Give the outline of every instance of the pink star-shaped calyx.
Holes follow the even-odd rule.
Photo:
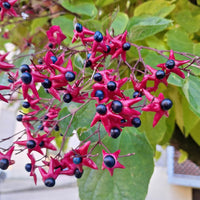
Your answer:
[[[45,183],[45,179],[46,180],[50,178],[54,179],[55,180],[58,176],[60,174],[61,168],[54,169],[56,168],[54,167],[55,165],[54,163],[55,161],[56,160],[51,158],[48,171],[47,173],[42,167],[39,167],[39,170],[43,180]]]
[[[65,164],[66,166],[70,166],[70,169],[74,171],[77,169],[81,172],[83,171],[82,167],[85,166],[86,166],[93,169],[97,170],[98,168],[94,161],[93,160],[89,158],[88,151],[89,147],[91,143],[91,141],[88,141],[83,145],[78,148],[72,150],[65,154],[63,160],[62,158],[61,163]],[[66,170],[61,172],[63,174],[69,173],[70,172]]]
[[[103,156],[103,160],[102,167],[103,171],[104,169],[108,169],[108,172],[109,170],[111,176],[113,176],[113,172],[115,168],[122,168],[122,169],[126,167],[120,163],[119,163],[118,159],[120,152],[120,150],[117,151],[113,153],[107,153],[106,151],[102,150]]]
[[[171,100],[168,99],[165,99],[163,94],[161,92],[158,97],[155,97],[148,92],[149,91],[143,90],[144,94],[146,97],[150,102],[151,103],[142,108],[142,111],[152,112],[156,112],[156,113],[153,120],[153,126],[154,128],[159,121],[164,114],[167,118],[169,116],[168,109],[170,109],[172,105],[172,104]],[[167,102],[165,101],[167,100]],[[167,103],[167,105],[165,104]],[[171,105],[168,105],[169,104]]]
[[[59,46],[63,40],[67,38],[66,37],[63,33],[60,27],[61,26],[55,25],[51,26],[50,28],[46,33],[50,43],[52,43],[54,46],[58,44]]]
[[[43,155],[43,153],[41,149],[44,148],[54,150],[56,150],[56,147],[54,145],[50,143],[55,137],[47,137],[47,134],[40,136],[39,134],[35,137],[32,136],[30,131],[27,127],[26,131],[27,129],[27,140],[21,141],[17,141],[14,143],[22,146],[24,146],[28,149],[28,151],[29,155],[32,151],[36,151],[41,154]]]
[[[4,154],[0,152],[0,164],[1,168],[0,169],[6,170],[9,166],[15,163],[15,161],[10,159],[12,158],[11,157],[14,150],[14,146],[13,146],[6,152],[8,153]]]
[[[6,58],[9,53],[5,53],[7,54],[0,54],[0,72],[3,71],[8,71],[13,68],[16,66],[12,64],[10,64],[6,62],[5,61]],[[0,4],[1,6],[1,2]]]
[[[115,127],[116,128],[118,128],[121,132],[122,130],[120,126],[121,122],[121,120],[124,118],[119,115],[114,113],[109,109],[109,105],[100,104],[96,104],[96,107],[97,111],[90,126],[92,127],[93,126],[99,121],[102,123],[109,136],[111,136],[110,133],[111,129]],[[105,111],[105,113],[101,113],[102,107]],[[100,112],[98,111],[99,109],[100,107]]]
[[[168,77],[171,72],[175,73],[176,74],[182,78],[184,79],[185,78],[185,74],[180,70],[182,69],[179,69],[179,65],[180,66],[189,62],[191,61],[189,60],[175,60],[175,58],[173,50],[170,50],[170,53],[168,61],[165,63],[159,64],[156,66],[162,68],[162,70],[166,71],[166,76]]]
[[[158,88],[159,83],[161,83],[161,82],[165,84],[167,87],[168,83],[167,80],[168,76],[166,76],[164,71],[160,70],[157,70],[153,68],[148,65],[146,65],[147,69],[151,72],[151,75],[147,74],[149,75],[145,75],[143,79],[145,80],[145,79],[154,81],[154,86],[150,88],[147,88],[147,89],[149,92],[154,91],[156,91]]]
[[[0,13],[1,17],[1,21],[3,21],[4,17],[4,14],[7,13],[8,15],[17,17],[18,16],[16,12],[13,7],[13,5],[18,1],[16,0],[2,0],[4,1],[0,1],[0,5],[1,9]]]
[[[27,163],[32,165],[31,166],[30,176],[34,176],[33,177],[35,184],[37,184],[37,177],[35,173],[36,166],[35,163],[36,163],[35,159],[33,155],[28,153],[27,155],[29,158],[31,162],[32,163]]]
[[[111,40],[112,43],[116,45],[117,49],[113,55],[112,54],[112,59],[117,58],[121,53],[121,57],[124,62],[126,61],[126,51],[130,49],[131,45],[127,42],[126,41],[127,31],[126,31],[121,35],[119,36],[121,37],[116,37]],[[121,40],[118,39],[121,38]]]
[[[72,39],[72,43],[74,43],[79,37],[82,42],[84,46],[85,44],[84,40],[85,36],[86,35],[94,35],[94,32],[89,30],[81,25],[82,24],[76,23],[75,26],[74,35]]]

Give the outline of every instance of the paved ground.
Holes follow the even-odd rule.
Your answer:
[[[64,177],[57,180],[56,184],[57,185],[52,188],[48,188],[43,184],[41,180],[38,181],[38,185],[36,187],[33,183],[33,179],[9,179],[11,178],[6,179],[3,183],[1,181],[0,186],[0,200],[29,200],[27,199],[34,200],[57,200],[55,199],[64,200],[79,200],[78,193],[78,189],[74,177]]]

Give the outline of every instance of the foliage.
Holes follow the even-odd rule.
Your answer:
[[[54,1],[25,0],[18,1],[14,7],[19,15],[28,15],[26,20],[19,16],[14,18],[6,16],[0,23],[2,37],[0,39],[1,49],[6,50],[5,43],[12,43],[20,53],[13,56],[11,60],[18,68],[24,63],[30,64],[30,57],[32,63],[38,63],[38,59],[44,56],[47,50],[46,47],[48,41],[46,37],[46,32],[53,25],[59,25],[64,34],[67,36],[63,43],[64,48],[78,46],[77,49],[81,51],[71,58],[76,72],[84,68],[85,53],[78,40],[76,44],[71,44],[75,22],[79,22],[85,27],[93,31],[99,30],[105,35],[107,30],[115,35],[122,34],[126,29],[128,32],[127,41],[132,42],[137,45],[147,47],[140,50],[143,61],[138,62],[138,49],[132,46],[126,55],[130,65],[134,67],[137,63],[140,70],[144,70],[142,64],[149,65],[154,68],[160,63],[165,63],[169,55],[169,49],[175,50],[177,60],[191,59],[193,55],[200,56],[200,27],[199,23],[200,17],[200,7],[187,0],[139,0],[127,0],[123,1],[109,0],[64,0]],[[105,130],[101,127],[102,140],[107,147],[113,152],[120,148],[123,155],[135,151],[135,155],[128,158],[120,158],[120,162],[127,167],[125,169],[116,171],[113,177],[110,177],[108,171],[95,170],[91,169],[84,169],[83,177],[78,182],[81,199],[117,199],[129,199],[140,200],[144,199],[147,192],[149,181],[153,171],[153,157],[156,152],[156,144],[168,145],[177,125],[185,137],[191,136],[195,143],[200,144],[199,130],[200,124],[200,103],[199,105],[200,93],[199,89],[200,81],[199,77],[200,73],[200,59],[194,59],[189,67],[190,71],[185,72],[186,79],[182,79],[175,74],[170,75],[167,88],[164,84],[159,85],[158,91],[154,93],[156,97],[161,91],[165,96],[173,101],[173,106],[170,112],[169,118],[163,117],[155,128],[152,127],[153,119],[154,114],[143,112],[141,116],[142,125],[139,129],[131,128],[125,128],[120,138],[114,141],[106,134]],[[81,141],[83,141],[97,129],[97,126],[90,128],[90,124],[95,114],[95,107],[94,102],[90,102],[84,107],[80,108],[80,104],[72,102],[66,106],[61,104],[61,111],[58,116],[60,131],[64,136],[66,129],[66,125],[70,124],[66,137],[71,136],[74,130],[76,130]],[[126,65],[122,63],[119,70],[121,78],[128,76],[131,72]],[[109,69],[116,68],[117,62],[107,56],[106,65]],[[133,93],[132,84],[129,83],[121,88],[128,92]],[[56,144],[61,147],[63,139],[59,138],[59,134],[55,132],[54,135],[57,137]],[[102,155],[93,159],[101,169]],[[41,87],[38,93],[44,98],[49,98],[49,94],[44,93]],[[192,153],[183,151],[181,162]],[[89,139],[93,142],[98,141],[97,134]],[[142,80],[142,75],[138,72],[136,75],[138,80]],[[160,55],[159,51],[148,49],[148,47],[160,50],[165,56]],[[87,75],[92,76],[92,70],[86,69]],[[5,84],[5,79],[1,73],[1,84]],[[94,150],[95,154],[100,151],[101,147]],[[91,85],[89,85],[85,90],[91,90]],[[66,115],[70,115],[70,117],[63,119]],[[74,109],[76,114],[71,116]],[[67,63],[65,59],[65,67]]]

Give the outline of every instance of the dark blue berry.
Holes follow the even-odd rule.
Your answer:
[[[88,53],[87,55],[87,59],[89,59],[91,55],[91,53]]]
[[[4,158],[3,157],[0,161],[0,169],[5,170],[9,167],[9,163],[8,159]]]
[[[46,114],[44,117],[44,120],[47,120],[49,118]]]
[[[60,128],[59,127],[57,123],[56,126],[54,128],[55,131],[59,131]]]
[[[31,74],[27,72],[23,72],[21,76],[21,79],[24,84],[30,84],[32,80],[32,75]]]
[[[43,63],[43,59],[41,58],[39,59],[38,60],[38,64],[42,65]]]
[[[105,105],[104,104],[100,104],[96,107],[96,111],[101,115],[105,115],[107,111],[107,109]]]
[[[169,59],[165,64],[165,66],[169,69],[173,69],[175,65],[175,61],[171,59]]]
[[[43,130],[44,129],[43,125],[39,125],[38,128],[38,130]]]
[[[10,9],[11,7],[10,3],[6,2],[3,2],[3,7],[6,9]]]
[[[136,91],[133,93],[133,98],[141,97],[142,95],[140,92]]]
[[[156,73],[156,78],[159,79],[163,79],[165,76],[165,72],[162,70],[158,70]]]
[[[99,73],[95,73],[93,79],[94,77],[94,80],[98,82],[102,81],[102,75]]]
[[[75,74],[72,72],[68,71],[67,73],[66,71],[65,77],[67,81],[71,82],[75,80]]]
[[[161,105],[160,103],[162,110],[164,110],[165,111],[170,109],[171,108],[173,104],[171,100],[167,98],[163,100],[162,99]]]
[[[52,84],[52,82],[48,79],[44,79],[44,82],[42,82],[42,86],[47,89],[51,88]]]
[[[47,178],[44,182],[45,186],[49,187],[53,187],[55,184],[55,179],[53,178]]]
[[[97,90],[95,93],[95,97],[98,97],[100,101],[101,100],[104,98],[104,94],[102,90]]]
[[[76,23],[75,26],[76,31],[78,32],[82,32],[83,28],[81,24],[80,23]]]
[[[32,167],[31,163],[27,163],[25,166],[25,170],[28,172],[31,172]]]
[[[41,148],[44,147],[44,141],[41,141],[39,144],[39,145]]]
[[[28,72],[30,73],[31,71],[30,67],[28,66],[30,65],[24,64],[20,66],[20,69],[21,73]]]
[[[104,157],[104,163],[106,166],[106,167],[110,168],[114,167],[115,163],[115,160],[113,156],[112,155],[108,155]]]
[[[121,123],[125,123],[127,121],[125,119],[121,119]]]
[[[51,56],[50,58],[53,63],[54,65],[57,60],[57,57],[55,56]]]
[[[91,60],[86,60],[85,62],[85,66],[86,68],[92,66],[92,64]]]
[[[82,162],[82,158],[77,156],[73,157],[73,163],[76,164],[80,164]]]
[[[111,91],[114,91],[116,88],[116,83],[113,81],[111,81],[107,83],[107,89]]]
[[[79,169],[75,169],[74,174],[76,178],[81,178],[83,173],[83,171],[81,172],[80,173]]]
[[[53,48],[53,44],[51,43],[49,43],[48,46],[49,48]]]
[[[32,149],[36,146],[36,142],[33,140],[28,140],[26,144],[26,145],[28,149]]]
[[[133,126],[137,128],[140,127],[141,123],[141,122],[140,118],[134,117],[136,118],[133,118],[131,122],[132,122]]]
[[[94,35],[94,40],[98,42],[101,42],[103,40],[103,36],[101,32],[97,31],[96,31]]]
[[[109,53],[111,49],[109,45],[106,45],[107,51],[105,51],[105,53]]]
[[[129,50],[131,46],[130,43],[126,42],[128,43],[124,43],[122,49],[123,47],[124,52],[125,51]]]
[[[14,83],[14,80],[10,79],[8,79],[9,84],[10,83]]]
[[[119,137],[120,133],[121,133],[120,129],[119,129],[115,127],[111,129],[110,134],[112,138],[116,138]]]
[[[122,111],[123,105],[120,101],[116,100],[114,100],[111,105],[112,110],[116,113],[120,113]]]
[[[21,115],[20,113],[18,116],[17,114],[16,120],[18,121],[22,121],[23,117],[22,113]]]
[[[22,106],[25,108],[29,108],[30,107],[30,103],[26,101],[24,102],[23,102]]]
[[[127,121],[125,119],[121,119],[121,124],[125,123]],[[119,127],[124,128],[124,126],[122,125]]]
[[[67,93],[68,94],[64,94],[63,99],[64,102],[66,103],[70,103],[72,99],[72,98],[71,94]]]

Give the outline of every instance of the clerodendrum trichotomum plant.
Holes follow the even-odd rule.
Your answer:
[[[161,120],[170,116],[170,110],[173,106],[173,101],[166,91],[167,91],[170,78],[179,77],[179,81],[187,78],[193,74],[191,67],[199,69],[199,57],[189,53],[179,52],[172,50],[159,50],[130,42],[127,29],[121,34],[116,35],[114,30],[108,31],[104,34],[98,30],[92,31],[77,21],[74,25],[73,36],[69,46],[61,44],[67,37],[58,25],[53,25],[45,33],[48,40],[45,48],[32,54],[29,63],[24,62],[19,65],[10,64],[6,58],[9,53],[0,54],[0,72],[8,76],[8,83],[0,86],[0,99],[7,103],[20,102],[21,105],[16,120],[24,125],[24,129],[10,137],[1,139],[0,143],[17,137],[9,148],[0,148],[0,169],[5,170],[15,163],[15,155],[25,151],[29,160],[25,168],[37,185],[37,176],[41,176],[44,183],[47,187],[54,187],[58,176],[73,176],[80,180],[79,184],[81,188],[85,183],[84,177],[94,177],[95,182],[79,192],[91,192],[99,181],[103,181],[105,185],[108,180],[120,178],[128,174],[143,187],[143,181],[135,171],[142,173],[147,166],[143,166],[143,161],[153,154],[150,145],[138,130],[150,122],[143,117],[147,111],[153,113],[153,119],[149,128],[153,129],[157,127]],[[162,57],[163,63],[158,62],[156,66],[148,66],[142,56],[142,50],[153,52]],[[1,21],[6,14],[17,16],[14,7],[15,1],[0,1],[1,13]],[[68,138],[76,133],[80,140],[80,144],[67,151],[66,149]],[[139,56],[133,66],[126,57],[129,51],[133,51]],[[144,151],[143,160],[137,161],[140,151]],[[153,165],[152,158],[146,164]],[[106,178],[100,180],[103,172]],[[131,184],[131,179],[127,180],[126,184]],[[32,38],[27,42],[30,46]],[[19,56],[15,60],[27,55]],[[183,59],[177,59],[181,55]],[[125,192],[121,187],[121,193]],[[150,177],[143,177],[144,180]]]

